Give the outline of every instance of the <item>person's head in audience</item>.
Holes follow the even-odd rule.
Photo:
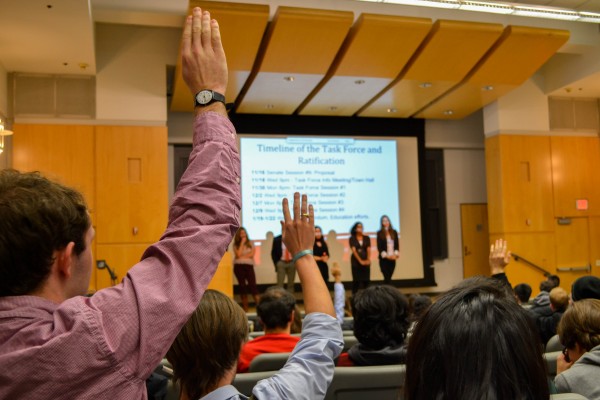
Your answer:
[[[547,277],[547,280],[552,283],[553,287],[559,287],[560,285],[560,277],[557,275],[552,274]]]
[[[554,287],[553,282],[546,280],[541,282],[539,288],[540,292],[547,292],[549,293]]]
[[[569,304],[569,297],[567,292],[563,289],[559,287],[556,287],[551,290],[549,295],[550,301],[550,306],[553,311],[558,312],[564,312]]]
[[[403,344],[407,334],[409,324],[408,317],[408,300],[396,288],[386,285],[372,286],[357,293],[353,298],[354,335],[361,344],[372,350],[379,350],[385,347],[394,347]]]
[[[179,383],[181,394],[180,398],[191,400],[198,399],[221,386],[231,383],[235,375],[237,362],[241,348],[248,335],[248,324],[245,312],[239,305],[221,292],[209,289],[204,294],[196,310],[188,321],[183,327],[165,356],[173,367],[173,378],[175,382]]]
[[[296,313],[295,310],[296,302],[295,298],[290,292],[279,286],[269,287],[262,295],[257,306],[257,314],[263,324],[266,333],[290,333],[291,327]]]
[[[405,400],[428,399],[549,399],[549,390],[545,364],[536,328],[525,310],[518,305],[513,295],[506,290],[504,284],[493,279],[479,277],[466,280],[439,297],[419,321],[409,341],[406,366]]]
[[[351,227],[351,231],[350,232],[352,236],[362,235],[363,233],[363,225],[361,222],[357,222]]]
[[[92,263],[91,244],[94,234],[85,200],[79,192],[55,182],[51,181],[37,173],[23,173],[13,170],[1,170],[0,175],[0,276],[0,297],[7,296],[34,295],[46,298],[56,303],[60,303],[68,298],[86,294],[93,268]]]
[[[574,302],[586,299],[600,299],[600,278],[590,275],[578,278],[572,285],[571,296]]]
[[[432,303],[431,297],[423,295],[419,295],[414,298],[412,308],[412,314],[411,318],[414,322],[422,317],[422,316],[428,309]]]
[[[517,284],[514,288],[514,292],[517,299],[520,304],[524,304],[529,302],[530,297],[532,293],[532,289],[531,286],[525,283]]]
[[[559,323],[557,330],[561,343],[566,349],[567,356],[564,361],[571,362],[575,362],[584,354],[600,344],[600,300],[594,299],[584,299],[573,303],[563,315]]]

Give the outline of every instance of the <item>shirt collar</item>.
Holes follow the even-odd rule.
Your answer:
[[[243,395],[232,385],[228,385],[219,388],[211,392],[199,400],[224,400],[233,398],[237,398],[238,395],[240,399],[247,399],[249,398]]]

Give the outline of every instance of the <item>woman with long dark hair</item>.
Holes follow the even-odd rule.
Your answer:
[[[363,224],[360,222],[356,222],[351,229],[351,236],[349,240],[349,245],[352,253],[351,260],[351,266],[353,282],[352,285],[352,292],[354,296],[359,290],[367,288],[370,282],[370,240],[369,236],[363,234]]]
[[[245,228],[240,227],[235,236],[233,247],[235,256],[234,261],[234,273],[238,282],[240,290],[240,295],[244,311],[248,311],[249,306],[247,294],[249,290],[254,298],[256,305],[259,299],[254,268],[254,262],[255,248],[248,236]]]
[[[391,278],[394,272],[396,265],[396,261],[399,255],[399,235],[393,228],[390,220],[387,215],[382,215],[380,222],[380,229],[377,234],[377,245],[380,268],[384,278],[384,284],[391,284]]]
[[[327,244],[324,239],[321,227],[315,225],[315,242],[313,248],[313,255],[325,282],[328,283],[329,281],[329,273],[327,261],[329,260],[329,252]]]
[[[525,309],[519,306],[511,292],[502,281],[480,277],[467,279],[438,298],[419,320],[409,341],[406,364],[405,400],[454,399],[500,399],[549,400],[549,389],[546,367],[535,325]]]

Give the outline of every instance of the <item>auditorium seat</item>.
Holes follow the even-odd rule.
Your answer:
[[[548,376],[553,379],[556,375],[557,371],[556,364],[557,359],[562,352],[560,351],[556,351],[554,352],[546,353],[545,352],[543,356],[547,366]]]
[[[251,340],[257,337],[262,336],[266,333],[263,331],[255,331],[253,332],[249,332],[249,339]]]
[[[343,352],[347,352],[351,347],[358,343],[358,342],[357,338],[353,335],[349,335],[351,336],[343,336],[344,343]]]
[[[236,374],[232,385],[236,387],[239,392],[247,396],[252,396],[252,390],[259,380],[268,378],[274,375],[278,371],[265,371],[263,372],[258,372],[240,373]]]
[[[587,398],[579,394],[573,393],[566,393],[562,394],[555,394],[550,396],[550,400],[588,400]]]
[[[545,352],[549,353],[557,351],[561,351],[563,348],[562,344],[560,342],[559,337],[560,336],[556,335],[552,337],[551,337],[547,343],[546,345]]]
[[[252,359],[249,368],[248,372],[276,371],[280,370],[284,366],[288,359],[291,353],[271,353],[261,354]]]
[[[382,400],[394,400],[401,399],[406,370],[405,365],[388,365],[384,366],[348,367],[336,367],[333,379],[324,400],[361,400],[367,398]]]

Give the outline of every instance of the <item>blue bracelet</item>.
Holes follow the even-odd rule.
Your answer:
[[[297,260],[306,255],[313,255],[313,250],[311,249],[307,249],[299,252],[294,255],[292,260],[292,264],[295,264]]]

